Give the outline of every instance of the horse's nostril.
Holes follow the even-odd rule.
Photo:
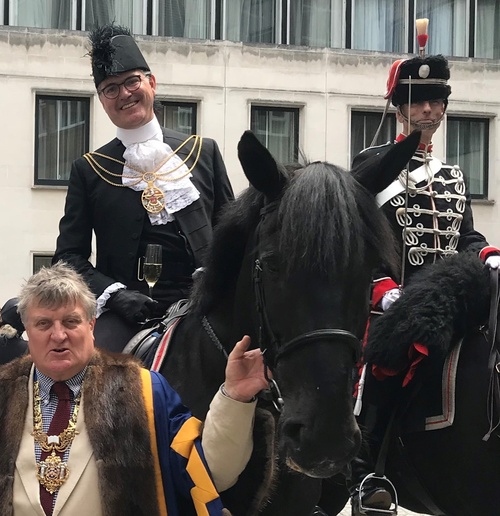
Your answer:
[[[301,434],[304,428],[303,424],[296,421],[286,421],[283,425],[282,431],[284,436],[285,437],[295,442],[299,442],[301,438]]]

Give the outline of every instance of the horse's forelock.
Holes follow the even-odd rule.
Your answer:
[[[280,249],[283,255],[287,257],[287,265],[290,271],[304,268],[327,275],[335,274],[336,271],[361,267],[366,268],[366,251],[370,251],[374,260],[380,259],[394,264],[393,257],[385,255],[385,249],[391,247],[385,240],[391,233],[372,196],[356,182],[349,172],[337,166],[323,162],[314,162],[296,171],[281,201],[279,213],[281,226]]]

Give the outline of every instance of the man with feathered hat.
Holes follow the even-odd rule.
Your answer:
[[[402,287],[416,278],[421,267],[463,251],[476,252],[489,267],[498,268],[500,264],[500,251],[487,243],[484,236],[474,229],[471,201],[463,173],[457,164],[446,164],[432,155],[432,138],[444,118],[451,89],[448,83],[450,72],[447,59],[441,55],[428,56],[421,55],[412,58],[397,60],[391,65],[385,98],[395,106],[397,119],[402,125],[402,131],[395,140],[399,142],[415,129],[421,131],[421,142],[415,154],[396,180],[377,196],[378,204],[386,214],[393,228],[395,239],[401,250],[403,264],[401,278],[392,278],[384,269],[375,273],[372,297],[373,313],[380,313],[388,309],[402,294]],[[393,507],[390,484],[381,483],[370,477],[363,481],[375,468],[368,451],[364,450],[352,464],[352,477],[349,484],[352,501],[352,515],[373,514],[370,509],[390,514]],[[393,411],[393,395],[388,399],[384,399],[367,421],[368,440],[380,444],[386,431],[388,415]],[[353,159],[353,168],[359,168],[363,161],[376,155],[383,156],[396,142],[365,149]],[[384,378],[384,372],[373,364],[371,368],[374,376],[379,379]],[[410,360],[409,371],[414,371],[414,366],[423,356],[416,354]],[[409,381],[411,375],[406,374],[404,384]]]
[[[188,296],[192,281],[192,272],[203,265],[203,252],[211,239],[213,225],[222,206],[234,197],[216,141],[194,135],[190,137],[161,127],[154,113],[156,80],[136,42],[127,28],[109,24],[89,32],[92,72],[99,99],[106,113],[117,129],[116,138],[97,150],[86,154],[73,163],[64,214],[61,220],[54,263],[62,259],[82,274],[98,299],[98,319],[95,330],[97,344],[104,342],[106,347],[121,350],[145,319],[164,314],[170,304]],[[162,249],[161,275],[154,288],[154,301],[149,297],[147,284],[142,278],[142,266],[147,244],[159,244]],[[95,267],[90,261],[92,232],[96,237]]]

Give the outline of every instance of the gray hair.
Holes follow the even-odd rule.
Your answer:
[[[45,308],[56,309],[66,305],[79,303],[84,310],[86,316],[89,321],[95,317],[96,311],[96,298],[81,276],[72,268],[64,262],[60,261],[50,267],[42,267],[38,272],[31,276],[23,287],[19,296],[19,302],[17,308],[23,322],[26,322],[28,308],[34,304]]]

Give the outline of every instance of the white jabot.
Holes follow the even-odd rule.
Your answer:
[[[117,138],[121,140],[126,148],[123,156],[125,160],[122,183],[135,191],[142,191],[146,188],[147,184],[144,180],[138,181],[142,176],[141,172],[154,171],[166,158],[170,157],[156,172],[159,176],[153,184],[163,192],[165,199],[165,208],[158,214],[147,212],[152,225],[162,225],[174,220],[174,214],[192,203],[200,197],[200,193],[193,184],[190,179],[192,175],[186,165],[174,152],[172,148],[163,141],[163,133],[156,117],[142,127],[135,129],[117,129]]]

